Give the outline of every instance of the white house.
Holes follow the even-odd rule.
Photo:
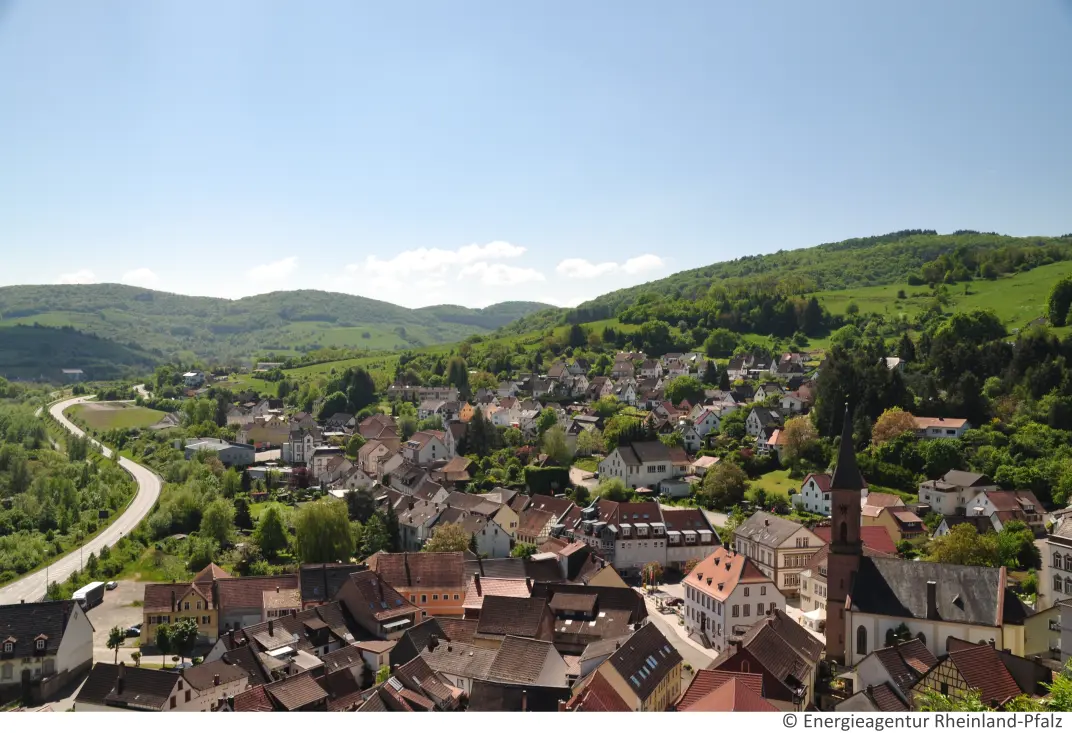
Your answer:
[[[1072,600],[1072,520],[1065,519],[1058,524],[1047,538],[1042,560],[1043,566],[1043,576],[1039,582],[1040,608],[1045,608]],[[1072,645],[1062,648],[1072,651]]]
[[[785,598],[771,579],[761,572],[749,558],[722,547],[717,547],[713,553],[700,561],[682,582],[684,594],[684,621],[686,632],[703,637],[716,652],[721,653],[730,646],[731,637],[740,635],[740,630],[745,629],[774,609],[785,611]]]
[[[1046,535],[1044,508],[1031,491],[1011,491],[987,490],[979,493],[965,505],[965,513],[970,516],[982,516],[989,517],[995,530],[1000,532],[1004,525],[1010,521],[1022,521],[1034,531],[1038,538]]]
[[[719,415],[715,410],[705,407],[700,407],[699,412],[694,407],[693,426],[699,437],[704,438],[709,434],[718,430],[721,422]]]
[[[807,411],[807,401],[795,392],[787,392],[780,397],[779,406],[781,411],[785,414],[792,415],[801,414]]]
[[[757,438],[764,433],[765,428],[772,427],[779,427],[782,423],[782,415],[776,410],[759,406],[755,406],[750,411],[745,424],[747,434],[751,437]]]
[[[303,464],[307,462],[314,449],[319,442],[319,431],[302,428],[295,428],[290,431],[288,439],[282,446],[281,457],[284,462],[295,464]]]
[[[966,419],[950,418],[914,417],[917,435],[921,438],[926,439],[949,438],[962,438],[965,432],[971,428],[971,424]]]
[[[415,433],[403,446],[403,456],[412,463],[423,466],[439,460],[449,460],[450,456],[444,442],[444,435],[442,431],[427,430]]]
[[[331,462],[341,457],[346,457],[343,448],[335,446],[323,446],[316,446],[309,455],[307,460],[311,477],[314,481],[318,481],[322,477],[329,473],[328,467]],[[330,481],[335,477],[326,477]]]
[[[956,470],[951,470],[940,479],[926,481],[919,485],[919,502],[929,506],[933,512],[944,515],[963,514],[969,502],[982,492],[994,490],[998,488],[990,478],[982,474]]]
[[[599,465],[600,477],[620,478],[630,488],[656,486],[660,481],[684,475],[677,467],[669,449],[660,441],[634,443],[628,446],[618,446]]]
[[[248,688],[248,674],[240,665],[230,662],[227,653],[224,658],[194,666],[184,670],[182,674],[183,689],[177,691],[174,710],[178,712],[211,712],[217,709],[221,700],[237,695]]]
[[[804,480],[799,493],[792,497],[792,502],[794,506],[809,512],[827,516],[831,516],[831,505],[830,482],[832,477],[828,474],[813,474],[808,475]],[[869,489],[863,488],[860,492],[861,497],[866,497]]]
[[[0,606],[0,633],[4,637],[0,644],[0,689],[7,700],[11,691],[21,691],[24,681],[38,687],[42,697],[51,696],[91,666],[93,661],[93,627],[79,603],[69,600],[34,603],[24,603]]]

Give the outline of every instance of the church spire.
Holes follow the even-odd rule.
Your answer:
[[[852,421],[848,404],[846,401],[843,428],[839,447],[837,462],[830,485],[831,490],[848,490],[859,491],[867,487],[856,461],[852,432]]]

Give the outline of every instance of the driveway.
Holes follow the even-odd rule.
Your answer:
[[[104,601],[99,605],[89,611],[88,616],[94,628],[94,660],[113,662],[116,652],[106,647],[110,629],[117,626],[125,630],[132,625],[141,623],[143,619],[142,608],[139,601],[143,600],[145,583],[130,581],[119,581],[118,587],[114,590],[105,592]],[[129,663],[129,655],[138,650],[133,644],[138,640],[132,637],[127,639],[120,649],[120,660],[126,658]],[[135,601],[139,602],[139,606],[132,606]]]
[[[133,530],[137,525],[152,509],[159,497],[162,485],[159,477],[147,468],[122,457],[118,463],[137,481],[139,491],[123,513],[113,521],[111,525],[84,545],[84,554],[99,553],[102,547],[114,545],[123,535]],[[0,604],[15,604],[22,601],[35,602],[43,598],[47,589],[46,582],[64,582],[80,565],[80,553],[76,550],[54,562],[46,569],[42,569],[0,589]],[[49,409],[51,415],[67,430],[77,436],[83,436],[84,432],[68,420],[62,413],[69,407],[90,400],[92,395],[65,400],[52,405]],[[92,441],[109,458],[112,453],[111,449],[100,445],[97,441]]]
[[[569,469],[569,477],[572,484],[575,485],[583,486],[591,491],[598,487],[598,480],[592,472],[585,471],[574,466]]]

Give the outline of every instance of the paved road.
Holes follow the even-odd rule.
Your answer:
[[[106,529],[83,546],[82,557],[87,557],[91,552],[98,553],[102,547],[114,545],[123,535],[131,531],[152,509],[159,497],[162,485],[159,477],[148,469],[121,456],[119,465],[134,477],[138,485],[138,491],[134,499],[124,512]],[[42,569],[0,589],[0,604],[13,604],[22,601],[33,602],[42,598],[46,592],[46,582],[63,582],[80,566],[80,554],[77,550],[52,563],[47,569]],[[62,412],[73,405],[90,400],[92,395],[63,401],[50,406],[50,413],[64,428],[78,436],[84,435],[83,431],[65,418]],[[94,441],[108,458],[112,455],[112,450]]]
[[[146,388],[145,384],[137,384],[139,385],[134,385],[133,389],[143,398],[147,399],[151,398],[151,394]]]

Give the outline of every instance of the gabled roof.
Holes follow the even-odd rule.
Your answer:
[[[1012,698],[1020,696],[1021,690],[995,649],[986,643],[976,644],[965,643],[950,646],[948,658],[958,670],[970,689],[978,689],[982,702],[989,705],[995,704],[1002,705]]]
[[[481,635],[536,637],[539,632],[541,623],[549,610],[545,600],[537,598],[521,598],[498,596],[485,596],[476,631]]]
[[[678,706],[678,711],[693,712],[778,712],[777,708],[765,699],[750,685],[738,678],[734,677],[685,708]]]
[[[938,660],[918,638],[873,651],[877,660],[885,669],[894,683],[903,694],[907,695],[912,686],[937,664]]]
[[[423,552],[419,553],[380,553],[368,559],[369,568],[377,572],[390,585],[397,588],[426,587],[458,587],[464,585],[465,564],[463,552]]]
[[[369,570],[355,573],[350,576],[350,581],[355,588],[362,602],[367,604],[367,609],[360,609],[380,621],[399,616],[418,612],[417,608],[407,600],[390,584],[375,572]],[[352,613],[356,613],[358,609],[352,609]]]
[[[244,691],[234,696],[233,706],[235,712],[271,712],[276,709],[271,699],[269,698],[264,686],[260,685]]]
[[[594,712],[631,712],[632,710],[603,675],[596,670],[579,689],[575,688],[574,697],[567,703],[566,711]]]
[[[525,509],[520,513],[517,531],[522,534],[527,535],[536,535],[546,526],[555,519],[555,515],[550,512],[531,509]]]
[[[265,684],[271,681],[270,677],[265,671],[258,660],[254,651],[247,643],[226,651],[221,658],[228,663],[241,668],[245,673],[248,679],[248,685],[257,686]]]
[[[75,698],[75,706],[80,703],[103,706],[149,710],[160,710],[164,709],[180,678],[171,672],[143,667],[96,663]],[[123,675],[122,685],[118,682],[121,670]]]
[[[546,666],[552,663],[554,658],[562,658],[551,642],[512,636],[507,636],[496,653],[493,662],[488,670],[487,678],[494,681],[510,683],[533,684],[539,681]],[[562,685],[566,684],[565,676],[563,672]]]
[[[322,564],[302,564],[299,569],[299,574],[302,603],[319,602],[326,602],[332,600],[352,573],[362,570],[364,566],[360,564],[332,563]]]
[[[528,581],[523,578],[499,578],[481,577],[479,584],[479,589],[476,581],[471,577],[468,583],[465,592],[463,608],[467,611],[481,609],[485,598],[492,596],[500,596],[526,598],[532,596]]]
[[[646,700],[671,671],[682,663],[682,657],[652,622],[643,626],[630,637],[607,661],[630,686],[631,691],[641,700]]]
[[[496,658],[497,651],[465,643],[442,639],[430,650],[427,645],[420,650],[420,654],[429,668],[436,672],[471,679],[487,679],[491,668]]]
[[[699,701],[728,682],[737,680],[761,696],[763,692],[763,678],[762,674],[706,669],[696,670],[695,676],[677,702],[676,708],[680,711],[688,710]]]
[[[218,684],[225,684],[242,679],[248,679],[249,675],[241,665],[229,663],[226,659],[222,658],[211,662],[207,662],[182,670],[182,677],[190,687],[199,690],[211,689]]]
[[[557,712],[559,703],[567,701],[570,696],[569,688],[538,687],[534,685],[520,684],[505,684],[488,681],[478,680],[473,682],[468,711],[475,712],[516,712],[524,710],[528,712]]]
[[[761,545],[777,547],[786,541],[799,531],[805,528],[800,524],[764,511],[757,511],[737,528],[735,535],[756,542]]]
[[[291,711],[318,704],[327,701],[328,693],[319,685],[310,672],[304,672],[270,684],[264,688],[269,697],[283,710]]]
[[[773,582],[746,556],[734,552],[719,545],[714,552],[699,562],[682,582],[686,585],[696,589],[705,594],[723,601],[729,598],[739,583],[749,584],[754,583],[760,584]]]
[[[266,576],[254,576],[231,578],[221,578],[216,580],[219,608],[224,609],[249,608],[263,608],[263,595],[265,591],[278,589],[283,590],[299,589],[299,577],[295,574]]]
[[[20,658],[56,654],[58,650],[76,602],[69,600],[32,603],[23,603],[0,606],[0,639],[12,640],[14,658]],[[44,652],[36,649],[36,641],[43,637],[45,642]]]

